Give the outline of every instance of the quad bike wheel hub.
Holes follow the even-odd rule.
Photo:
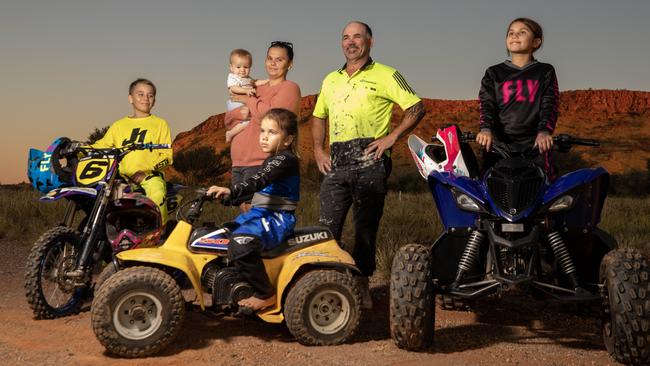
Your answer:
[[[347,322],[350,315],[350,305],[346,298],[336,291],[323,291],[314,296],[309,306],[310,312],[310,321],[313,327],[321,333],[326,334],[333,334],[339,331]]]
[[[113,320],[115,328],[120,335],[128,339],[135,340],[145,339],[157,331],[162,323],[162,304],[155,296],[143,291],[126,293],[117,303],[113,313]]]

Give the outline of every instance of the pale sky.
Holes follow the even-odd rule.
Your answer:
[[[93,128],[107,125],[131,112],[126,96],[128,84],[137,77],[149,77],[158,87],[157,105],[152,112],[168,120],[173,135],[190,129],[210,116],[225,111],[228,56],[232,48],[247,48],[254,56],[252,77],[265,77],[263,61],[268,44],[274,40],[292,41],[295,46],[295,61],[288,78],[299,84],[304,95],[317,93],[324,75],[345,63],[340,48],[340,31],[348,21],[356,19],[367,22],[373,29],[375,44],[371,54],[375,60],[397,68],[421,97],[443,99],[475,99],[484,69],[505,59],[504,34],[509,21],[522,15],[540,21],[545,33],[544,47],[535,55],[542,61],[551,63],[556,67],[561,91],[587,88],[650,90],[650,0],[644,0],[474,0],[435,1],[431,0],[320,0],[226,1],[117,0],[103,1],[79,0],[3,0],[0,4],[0,164],[0,184],[26,181],[26,161],[29,146],[44,149],[59,135],[84,140]]]

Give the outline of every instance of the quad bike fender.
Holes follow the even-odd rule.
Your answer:
[[[601,213],[607,194],[609,182],[609,173],[602,168],[597,168],[593,169],[582,169],[566,175],[560,178],[546,191],[543,201],[543,205],[548,207],[558,198],[566,194],[571,194],[575,199],[573,207],[568,210],[557,213],[557,221],[561,223],[565,230],[585,230],[590,231],[594,230],[600,221],[601,217]]]
[[[555,199],[571,190],[580,186],[592,183],[604,185],[603,189],[598,192],[606,196],[609,180],[609,174],[603,167],[598,167],[596,168],[582,169],[566,174],[555,181],[547,190],[544,195],[543,204],[546,205]]]
[[[38,199],[41,201],[54,201],[58,200],[62,198],[67,198],[73,196],[79,196],[95,198],[97,195],[97,190],[93,188],[77,187],[66,187],[64,188],[57,188],[50,191],[43,196]]]
[[[144,263],[161,265],[170,268],[181,270],[189,279],[196,293],[200,303],[201,309],[204,310],[205,306],[201,284],[201,276],[204,266],[218,256],[211,254],[199,254],[191,253],[187,248],[187,243],[192,231],[192,226],[184,221],[180,221],[163,245],[159,247],[127,250],[116,254],[117,259],[121,264],[130,263]]]
[[[282,301],[286,291],[295,278],[298,273],[308,267],[343,268],[348,269],[355,274],[359,272],[351,255],[342,249],[335,240],[330,240],[319,244],[303,248],[303,249],[274,258],[264,260],[265,267],[268,275],[276,289],[277,300],[274,306],[257,314],[263,320],[270,323],[281,323],[284,319],[282,312]]]
[[[475,181],[465,177],[456,177],[447,173],[434,172],[428,178],[429,186],[438,210],[443,225],[446,231],[453,229],[474,227],[479,213],[465,211],[461,210],[456,203],[452,189],[468,194],[473,199],[481,205],[485,206],[485,202],[481,195]]]

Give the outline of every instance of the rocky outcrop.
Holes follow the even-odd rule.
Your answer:
[[[577,150],[587,162],[604,166],[612,172],[622,172],[629,169],[645,169],[647,159],[650,159],[650,121],[650,92],[621,90],[577,90],[561,92],[560,117],[556,133],[568,133],[601,140],[604,144],[599,148]],[[413,133],[427,140],[442,126],[454,123],[466,130],[476,130],[478,122],[478,100],[446,100],[424,99],[427,115]],[[174,151],[181,151],[198,146],[213,146],[218,153],[225,148],[223,113],[208,118],[189,131],[179,133],[173,143]],[[313,159],[310,126],[308,122],[316,100],[316,95],[303,96],[301,103],[300,149],[304,167]],[[405,141],[401,140],[396,144],[394,158],[396,167],[411,164]],[[402,112],[399,108],[394,108],[392,123],[397,124],[401,120]]]

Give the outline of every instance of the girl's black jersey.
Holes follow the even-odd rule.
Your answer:
[[[289,150],[284,150],[274,155],[269,156],[263,163],[257,173],[244,181],[231,187],[231,199],[237,199],[241,197],[253,194],[251,206],[276,210],[295,211],[299,198],[300,178],[299,161],[295,154]]]
[[[534,136],[539,132],[545,131],[552,135],[558,118],[559,100],[559,91],[555,71],[552,65],[535,61],[521,68],[507,61],[488,68],[482,80],[479,94],[480,110],[480,130],[491,130],[496,136],[509,136],[513,137]]]

